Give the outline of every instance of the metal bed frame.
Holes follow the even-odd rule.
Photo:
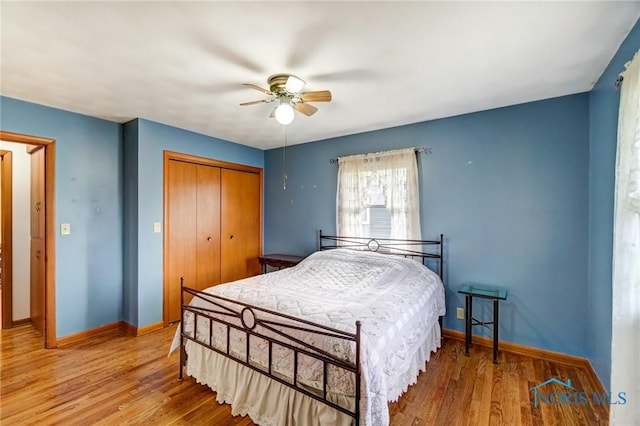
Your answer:
[[[438,275],[443,281],[443,259],[444,237],[441,233],[438,240],[416,240],[381,238],[331,236],[322,234],[322,230],[318,230],[317,247],[318,250],[323,250],[339,248],[347,248],[357,250],[365,250],[401,256],[407,258],[420,258],[425,267],[428,261],[434,259],[438,260]],[[425,246],[436,246],[438,251],[434,252],[425,251]],[[332,243],[323,243],[325,241]]]
[[[307,396],[352,417],[355,425],[360,425],[361,371],[360,367],[361,345],[361,321],[356,321],[354,334],[249,304],[186,287],[184,278],[181,278],[181,292],[180,355],[179,380],[183,380],[183,370],[187,360],[185,342],[190,340]],[[423,264],[434,260],[438,262],[438,274],[443,280],[443,235],[437,240],[404,240],[375,238],[343,237],[323,235],[321,229],[318,233],[318,250],[341,248],[370,251],[421,259]],[[328,399],[328,370],[330,365],[354,375],[355,404],[353,411]],[[322,391],[314,392],[298,381],[298,361],[301,354],[322,362]],[[272,353],[275,345],[293,351],[293,376],[290,380],[274,372],[272,366]],[[345,359],[305,340],[317,341],[323,338],[329,338],[353,348],[355,356],[353,360]],[[252,361],[250,341],[253,337],[268,342],[267,366]],[[230,346],[231,331],[244,334],[246,338],[245,352],[241,355],[232,353]],[[214,346],[213,326],[214,322],[225,330],[222,340],[227,342],[224,348]],[[202,321],[208,322],[209,334],[204,340],[198,338],[197,327]],[[196,307],[184,302],[189,296],[209,302],[208,307]],[[193,315],[192,327],[187,328],[185,319],[189,315]],[[425,251],[424,246],[438,247],[437,253]],[[438,320],[442,328],[442,317]]]

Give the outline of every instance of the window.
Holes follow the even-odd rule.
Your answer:
[[[353,236],[365,236],[375,238],[391,238],[391,212],[386,206],[386,199],[379,185],[369,187],[366,195],[368,195],[362,215],[361,229],[359,234]]]
[[[342,157],[338,159],[339,168],[337,194],[337,234],[342,236],[403,239],[421,239],[418,191],[418,177],[416,156],[413,148],[405,149],[371,154]]]

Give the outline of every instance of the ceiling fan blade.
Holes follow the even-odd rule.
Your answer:
[[[253,105],[262,103],[266,103],[269,101],[265,100],[256,100],[258,101],[253,101],[241,103],[238,105],[244,106]]]
[[[328,102],[332,100],[331,92],[328,90],[321,90],[323,91],[318,91],[304,92],[300,94],[300,99],[304,102]]]
[[[247,86],[255,89],[264,93],[268,95],[272,95],[272,92],[268,90],[254,84],[247,83],[243,83],[244,86]]]
[[[298,102],[293,105],[293,108],[303,114],[307,116],[310,116],[316,113],[319,109],[314,106],[303,102]]]

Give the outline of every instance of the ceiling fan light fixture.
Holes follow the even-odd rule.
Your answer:
[[[287,125],[291,123],[294,119],[294,110],[289,103],[281,103],[275,110],[274,114],[277,122],[283,125]]]
[[[269,89],[265,89],[252,83],[242,83],[246,86],[259,91],[266,95],[270,96],[270,98],[240,103],[241,106],[255,105],[265,103],[277,102],[276,107],[272,109],[269,118],[276,118],[278,123],[286,126],[294,120],[295,112],[296,111],[307,117],[314,115],[319,109],[311,104],[311,102],[329,102],[333,99],[330,90],[302,91],[307,82],[290,74],[281,73],[270,76],[267,80]]]
[[[291,75],[290,75],[287,80],[285,86],[285,90],[290,93],[298,93],[305,86],[306,82],[295,76]]]

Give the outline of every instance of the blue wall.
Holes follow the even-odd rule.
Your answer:
[[[153,222],[163,222],[163,151],[167,150],[263,168],[264,164],[264,151],[253,148],[206,136],[142,119],[138,119],[125,125],[125,146],[133,150],[128,144],[137,145],[136,160],[126,160],[137,164],[129,164],[127,170],[137,173],[136,185],[125,187],[125,199],[137,202],[137,206],[127,206],[126,225],[133,232],[137,232],[137,238],[125,237],[125,252],[131,253],[134,258],[125,268],[127,296],[138,300],[125,300],[124,305],[128,307],[127,320],[130,324],[141,327],[162,321],[163,307],[163,235],[153,233]],[[134,224],[128,224],[133,211],[137,211]]]
[[[607,389],[610,384],[611,357],[612,295],[612,260],[615,169],[619,99],[619,91],[615,90],[614,83],[617,77],[624,69],[624,64],[631,59],[640,46],[640,23],[636,23],[635,27],[631,31],[589,95],[590,117],[590,169],[589,184],[590,192],[589,209],[590,213],[589,228],[589,267],[588,304],[589,308],[588,335],[590,359],[600,379]]]
[[[263,151],[141,119],[134,120],[124,125],[0,96],[0,129],[7,131],[56,139],[55,224],[71,223],[72,233],[68,236],[56,235],[56,334],[58,338],[122,320],[136,326],[144,326],[162,321],[162,234],[153,234],[153,222],[163,222],[163,150],[169,150],[259,167],[264,167]]]
[[[432,147],[432,154],[419,156],[422,230],[425,239],[443,232],[447,241],[446,268],[448,311],[444,327],[463,330],[462,321],[455,318],[455,307],[465,306],[456,289],[466,280],[507,286],[511,294],[501,310],[501,339],[526,345],[583,356],[588,354],[586,344],[587,298],[589,122],[588,94],[570,96],[306,144],[287,147],[287,190],[282,187],[283,153],[281,148],[265,152],[265,251],[306,254],[315,249],[315,230],[335,232],[336,165],[330,164],[329,159],[342,155],[416,146]]]
[[[0,129],[7,131],[56,139],[55,186],[55,220],[56,231],[61,223],[71,223],[71,235],[61,236],[56,232],[56,335],[60,337],[118,321],[122,318],[122,298],[123,292],[122,259],[122,144],[120,124],[5,97],[0,97]]]

